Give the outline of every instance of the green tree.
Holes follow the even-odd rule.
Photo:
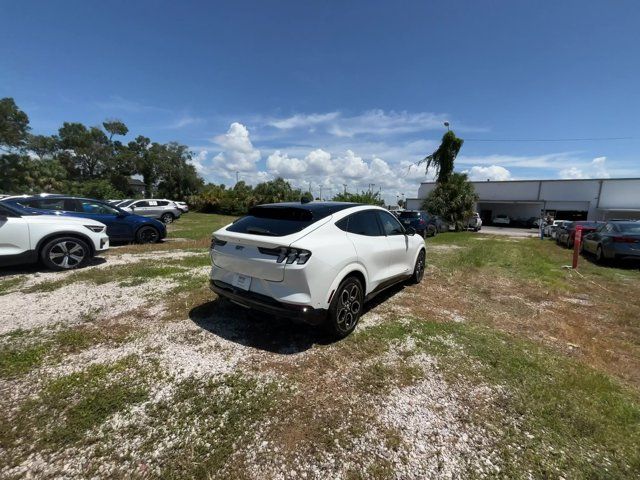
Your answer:
[[[99,127],[87,127],[80,123],[73,123],[65,122],[59,130],[58,134],[61,151],[57,156],[68,170],[69,177],[85,180],[101,177],[108,171],[112,148],[111,143],[105,133]]]
[[[373,205],[384,206],[384,200],[380,197],[380,192],[363,191],[360,193],[355,193],[343,192],[339,193],[333,197],[333,201],[350,202],[365,204],[369,204]]]
[[[443,135],[441,143],[437,150],[418,162],[417,165],[425,164],[425,173],[431,168],[435,170],[437,183],[444,183],[448,181],[452,174],[454,169],[454,162],[465,140],[457,137],[453,131],[448,131]]]
[[[286,181],[283,178],[279,177],[274,180],[258,184],[254,189],[253,193],[256,198],[257,203],[266,203],[291,202],[300,201],[302,193],[299,189],[295,189],[291,187],[290,183]]]
[[[422,208],[430,213],[441,216],[455,226],[456,230],[463,230],[467,219],[473,214],[475,205],[479,198],[473,186],[469,181],[466,173],[452,173],[448,181],[444,183],[437,183],[435,187],[428,195],[423,203]]]
[[[29,124],[29,120],[27,114],[18,108],[13,98],[8,97],[0,99],[0,148],[8,153],[13,149],[20,149],[24,147],[26,143],[28,133],[30,129]]]
[[[112,141],[114,135],[125,136],[129,131],[127,126],[121,121],[116,119],[106,120],[108,121],[103,122],[103,126],[106,131],[110,134],[109,141]]]
[[[158,189],[158,195],[173,199],[182,199],[195,194],[202,189],[204,182],[199,176],[194,166],[190,163],[192,155],[187,146],[172,142],[162,146],[159,166],[158,175],[159,181],[157,189]]]

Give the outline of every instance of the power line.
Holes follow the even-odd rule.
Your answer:
[[[523,139],[525,138],[517,139],[464,139],[466,143],[470,141],[475,142],[564,142],[587,141],[608,141],[631,140],[638,140],[638,137],[632,137],[597,137],[575,138],[556,138],[552,139],[548,138],[547,139],[539,138]]]

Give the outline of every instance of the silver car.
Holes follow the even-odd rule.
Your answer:
[[[139,200],[133,200],[119,205],[120,208],[142,216],[158,219],[167,225],[180,217],[183,212],[172,201],[164,199],[141,199]]]

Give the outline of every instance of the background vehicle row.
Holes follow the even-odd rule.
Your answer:
[[[80,217],[94,220],[105,224],[111,242],[122,242],[153,243],[165,238],[167,233],[165,224],[155,219],[146,217],[131,213],[98,200],[59,195],[48,195],[46,196],[20,197],[13,197],[0,201],[5,204],[24,207],[35,213],[53,214],[68,217]]]

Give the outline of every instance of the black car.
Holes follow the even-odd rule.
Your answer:
[[[426,238],[428,236],[434,236],[440,232],[448,231],[449,227],[440,217],[422,211],[412,210],[399,211],[397,215],[399,219],[405,228],[411,227],[420,235]]]

